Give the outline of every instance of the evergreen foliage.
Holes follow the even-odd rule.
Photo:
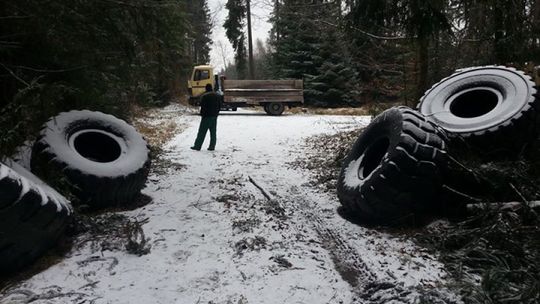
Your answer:
[[[304,78],[307,102],[314,105],[328,106],[358,105],[376,102],[394,102],[399,99],[405,104],[413,106],[428,87],[457,68],[490,64],[510,65],[518,68],[540,64],[540,2],[536,0],[500,1],[440,0],[428,1],[414,0],[274,0],[274,10],[270,20],[273,26],[268,43],[272,58],[269,69],[275,78]]]
[[[4,0],[0,5],[0,74],[2,78],[0,85],[0,121],[1,155],[9,155],[13,148],[31,135],[49,117],[55,115],[60,111],[83,108],[104,111],[127,118],[131,104],[150,105],[162,104],[178,95],[193,64],[208,61],[210,25],[206,0],[176,1],[146,0],[116,1],[111,0],[95,1],[86,0],[74,1],[50,0],[38,2],[27,0]]]
[[[356,74],[348,56],[348,47],[343,42],[343,35],[338,31],[328,30],[328,24],[340,18],[340,11],[335,2],[321,1],[287,0],[280,2],[279,15],[273,17],[274,26],[271,44],[274,50],[273,66],[276,77],[283,78],[305,79],[305,97],[308,104],[319,106],[356,105],[355,97],[356,91],[354,85],[357,81]]]
[[[186,9],[190,16],[191,35],[193,40],[192,61],[196,65],[210,64],[210,47],[212,43],[211,39],[210,39],[212,27],[210,20],[210,11],[206,0],[188,0]]]
[[[226,34],[235,51],[235,63],[238,79],[245,79],[247,75],[247,65],[246,58],[247,54],[246,45],[246,35],[243,29],[244,27],[244,20],[246,17],[246,8],[244,0],[227,0],[226,7],[228,10],[228,16],[223,26],[226,30]]]

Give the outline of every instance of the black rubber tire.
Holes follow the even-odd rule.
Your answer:
[[[282,114],[283,113],[285,109],[285,105],[283,103],[279,103],[273,102],[272,103],[268,103],[266,106],[266,110],[267,114],[274,116],[278,116]]]
[[[263,108],[265,112],[265,113],[269,114],[268,108],[268,104],[266,103],[267,104],[263,104]]]
[[[483,66],[459,70],[450,76],[437,83],[425,93],[418,105],[418,110],[448,132],[451,138],[464,142],[471,146],[490,153],[511,152],[518,150],[535,135],[538,108],[540,103],[540,97],[539,93],[530,77],[523,72],[515,69],[501,66]]]
[[[200,98],[198,97],[194,97],[190,96],[188,100],[188,104],[192,106],[200,106]]]
[[[94,208],[128,204],[132,203],[145,185],[150,166],[149,149],[145,140],[135,129],[124,121],[104,113],[83,110],[64,112],[50,119],[44,126],[38,139],[33,147],[31,165],[33,171],[46,180],[57,180],[54,176],[65,176],[67,180],[73,187],[72,191],[78,199],[79,203]]]
[[[72,214],[72,209],[70,204],[65,198],[25,169],[13,162],[5,161],[0,164],[0,223],[0,273],[4,274],[18,270],[31,263],[49,249],[53,247],[63,233],[68,220]]]
[[[385,111],[375,118],[367,128],[360,134],[343,163],[337,184],[337,191],[339,199],[345,209],[354,214],[365,223],[387,225],[418,224],[423,215],[433,213],[438,207],[437,199],[443,184],[444,169],[447,165],[447,153],[444,132],[418,112],[406,107],[395,107]]]

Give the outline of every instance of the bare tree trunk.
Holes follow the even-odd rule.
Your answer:
[[[427,88],[428,77],[429,65],[429,39],[426,37],[418,37],[418,43],[417,41],[418,47],[418,76],[417,87],[416,98],[420,98],[424,93]]]
[[[276,42],[279,42],[280,38],[280,31],[279,26],[280,24],[278,18],[280,18],[280,4],[279,0],[275,0],[275,16],[276,20],[274,21],[275,27],[275,36]]]
[[[540,32],[540,0],[535,0],[532,5],[531,12],[532,17],[532,21],[533,33],[536,32],[536,33]],[[535,38],[533,34],[532,38],[533,39],[532,46],[532,48],[537,56],[535,59],[537,62],[534,63],[539,64],[540,64],[540,37],[536,36]]]
[[[246,10],[247,15],[248,35],[248,51],[249,71],[249,75],[250,79],[254,79],[254,65],[253,52],[253,48],[251,20],[251,7],[250,0],[246,0],[247,9]]]

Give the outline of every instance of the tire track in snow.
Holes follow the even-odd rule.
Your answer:
[[[297,202],[295,210],[295,220],[302,219],[310,225],[318,235],[321,246],[327,251],[331,258],[335,269],[346,282],[351,286],[352,292],[356,297],[353,303],[376,304],[390,303],[397,304],[415,304],[422,300],[432,304],[441,303],[462,303],[460,299],[444,287],[439,287],[439,290],[430,290],[433,286],[412,285],[408,286],[390,271],[382,272],[369,266],[364,257],[368,258],[365,253],[357,249],[347,238],[343,237],[343,231],[319,215],[325,213],[314,200],[318,196],[308,191],[301,193],[295,185],[284,192],[292,196],[289,200]],[[362,237],[371,238],[377,238],[377,234]],[[333,210],[332,218],[337,212]]]

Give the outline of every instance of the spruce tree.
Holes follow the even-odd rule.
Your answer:
[[[190,0],[187,2],[188,12],[190,12],[191,28],[190,28],[193,41],[192,46],[193,62],[196,64],[208,64],[210,61],[210,47],[212,43],[210,38],[212,25],[210,21],[210,9],[209,11],[207,0]]]
[[[227,0],[226,7],[228,11],[228,16],[223,26],[226,30],[226,35],[235,50],[235,64],[239,80],[240,79],[245,79],[247,75],[247,65],[246,58],[247,54],[246,45],[246,39],[244,31],[244,22],[246,15],[246,8],[243,0]]]
[[[274,25],[271,40],[274,51],[273,63],[275,68],[275,74],[281,78],[304,79],[305,90],[304,94],[307,104],[322,106],[334,106],[346,104],[356,104],[355,97],[356,74],[351,66],[350,57],[346,46],[342,42],[337,25],[333,25],[340,17],[340,11],[339,2],[295,0],[286,0],[279,4],[279,9],[275,10],[273,18]]]

